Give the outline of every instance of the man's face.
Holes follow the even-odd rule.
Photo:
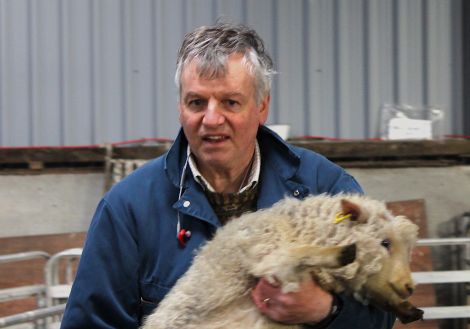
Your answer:
[[[265,97],[259,105],[256,104],[254,82],[245,65],[241,63],[242,54],[233,54],[228,57],[227,64],[227,71],[225,76],[209,79],[200,76],[195,61],[188,64],[184,69],[181,76],[181,89],[179,109],[180,113],[179,119],[192,151],[197,158],[198,166],[202,173],[206,170],[228,170],[247,165],[251,159],[254,150],[257,131],[260,124],[264,124],[267,118],[269,105],[269,96]]]

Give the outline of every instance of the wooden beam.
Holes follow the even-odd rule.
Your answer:
[[[470,140],[461,139],[448,139],[444,140],[416,141],[330,141],[308,140],[288,140],[291,144],[313,150],[325,156],[335,162],[346,167],[405,167],[428,166],[446,166],[470,163]],[[111,148],[103,146],[87,147],[64,147],[0,148],[0,169],[16,167],[27,168],[31,167],[38,168],[37,164],[46,169],[51,168],[63,167],[104,166],[107,156],[116,159],[149,159],[157,157],[166,152],[171,146],[171,141],[154,145],[133,145],[115,146]]]
[[[353,141],[349,142],[311,141],[306,140],[296,141],[291,141],[292,144],[313,150],[330,158],[347,158],[352,159],[390,157],[398,157],[402,158],[411,157],[420,157],[453,156],[455,157],[470,156],[470,140],[456,140],[402,141]]]
[[[34,147],[32,148],[4,148],[0,149],[0,164],[14,164],[25,163],[27,164],[36,162],[49,163],[71,163],[94,162],[103,162],[105,158],[105,148],[101,147],[84,147],[70,148],[42,147],[38,148]]]

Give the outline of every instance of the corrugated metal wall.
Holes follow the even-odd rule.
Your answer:
[[[184,33],[200,25],[213,23],[220,16],[252,25],[265,40],[275,60],[279,74],[274,84],[270,122],[292,124],[291,136],[318,135],[347,138],[377,137],[380,104],[385,103],[405,103],[413,105],[438,105],[446,109],[445,133],[458,133],[462,131],[460,56],[459,0],[156,0],[0,0],[0,146],[32,145],[71,145],[110,142],[146,137],[174,137],[178,128],[175,91],[173,80],[175,56]]]

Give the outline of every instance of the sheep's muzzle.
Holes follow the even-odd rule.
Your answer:
[[[424,314],[423,310],[417,308],[413,305],[407,301],[405,301],[400,304],[393,310],[396,314],[399,320],[404,324],[405,324],[419,320],[423,319],[423,314]]]

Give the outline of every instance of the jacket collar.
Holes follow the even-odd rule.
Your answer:
[[[285,180],[291,179],[295,174],[300,163],[300,156],[297,150],[287,143],[280,137],[270,129],[264,126],[260,126],[257,137],[261,150],[261,160],[262,164],[268,162],[278,173]],[[165,160],[165,172],[172,183],[179,188],[181,178],[182,170],[186,161],[187,153],[187,148],[188,142],[181,128],[176,139],[167,154]]]
[[[293,179],[300,165],[300,155],[297,149],[284,141],[281,137],[265,126],[260,126],[257,137],[261,150],[262,165],[263,163],[271,165],[276,172],[285,180]]]
[[[168,178],[175,187],[179,188],[181,179],[182,171],[184,167],[187,157],[187,150],[188,142],[186,138],[182,129],[181,128],[173,144],[165,156],[165,164],[164,166],[165,172]],[[185,183],[183,187],[188,186]]]
[[[299,150],[288,144],[272,131],[268,128],[264,126],[260,126],[257,136],[261,151],[261,161],[260,188],[258,202],[258,209],[267,208],[287,195],[288,196],[303,197],[309,193],[309,188],[296,181],[295,177],[300,164],[300,157]],[[188,166],[183,180],[180,180],[187,156],[187,148],[188,142],[181,128],[172,146],[165,157],[165,171],[168,178],[178,190],[182,181],[183,197],[174,204],[174,207],[183,212],[207,221],[212,224],[218,226],[220,225],[208,202],[204,196],[202,191],[193,178]],[[191,204],[196,207],[183,207],[184,202],[192,200]]]

